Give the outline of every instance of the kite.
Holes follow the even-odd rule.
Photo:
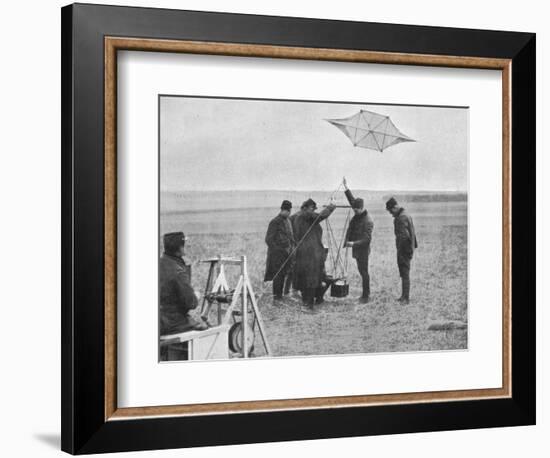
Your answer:
[[[327,119],[327,121],[335,126],[339,129],[350,139],[354,146],[370,149],[382,152],[387,148],[402,142],[414,142],[415,140],[400,132],[388,116],[365,110],[360,110],[359,112],[347,118],[339,119]]]

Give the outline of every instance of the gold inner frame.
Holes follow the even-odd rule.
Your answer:
[[[393,53],[366,51],[189,41],[110,37],[105,37],[104,104],[104,168],[105,264],[104,268],[105,280],[105,385],[104,408],[106,421],[157,416],[174,416],[237,413],[265,411],[330,408],[392,404],[469,400],[511,397],[511,213],[511,59]],[[117,220],[117,137],[117,50],[256,57],[408,65],[436,66],[500,70],[502,74],[502,199],[503,260],[502,269],[503,280],[502,301],[503,324],[502,331],[502,376],[503,384],[501,388],[370,395],[362,395],[274,400],[118,408],[117,399],[116,272]]]

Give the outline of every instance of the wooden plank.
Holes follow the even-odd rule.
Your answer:
[[[171,343],[189,341],[196,338],[211,335],[217,334],[221,332],[227,332],[229,328],[229,324],[222,324],[222,325],[214,327],[201,331],[197,330],[193,330],[175,334],[168,335],[164,335],[160,337],[161,342],[171,341]]]
[[[225,257],[218,257],[214,258],[211,258],[202,260],[199,262],[208,263],[216,263],[220,262],[224,264],[236,265],[240,265],[241,264],[241,260],[237,258]]]

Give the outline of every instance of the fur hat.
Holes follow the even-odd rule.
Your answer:
[[[398,204],[398,203],[394,197],[391,197],[386,203],[386,210],[390,210],[392,208],[399,205]]]
[[[364,200],[361,198],[357,198],[353,201],[352,208],[355,209],[360,209],[364,208]]]
[[[315,201],[312,199],[310,198],[304,202],[303,206],[304,208],[309,207],[313,207],[314,211],[315,210],[317,209],[317,205]]]
[[[286,210],[290,211],[292,208],[292,204],[291,202],[287,200],[283,200],[282,204],[281,205],[281,210]]]
[[[177,252],[180,247],[185,245],[186,238],[183,232],[173,232],[164,234],[163,238],[164,250],[166,253],[173,254]]]

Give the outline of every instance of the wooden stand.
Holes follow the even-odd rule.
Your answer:
[[[160,337],[161,348],[166,346],[168,350],[175,344],[187,344],[187,353],[186,360],[201,360],[228,359],[229,355],[228,344],[228,335],[229,325],[221,325],[202,331],[189,331],[177,334],[165,335]],[[168,356],[168,361],[176,359]]]
[[[209,273],[205,289],[205,293],[201,308],[201,317],[206,323],[212,307],[215,303],[218,308],[218,325],[228,325],[232,322],[241,324],[242,328],[241,337],[242,358],[249,358],[247,343],[250,331],[254,331],[256,323],[267,355],[271,356],[271,352],[258,306],[256,298],[247,273],[247,260],[245,255],[238,258],[217,256],[219,257],[203,260],[202,262],[210,263]],[[240,275],[236,288],[231,292],[226,279],[224,265],[233,265],[240,266]],[[223,316],[223,303],[229,304]],[[214,273],[218,271],[217,277],[214,282]],[[240,317],[240,321],[236,318]]]

